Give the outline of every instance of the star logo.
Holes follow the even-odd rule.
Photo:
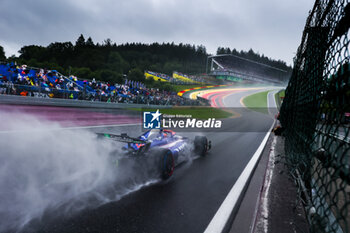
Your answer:
[[[151,114],[153,117],[151,121],[152,122],[155,120],[159,121],[159,117],[161,116],[161,113],[159,113],[159,109],[156,109],[158,110],[154,113],[151,113]]]
[[[160,119],[162,114],[158,111],[160,110],[158,108],[156,112],[143,112],[143,128],[146,129],[160,129],[161,127],[161,119]]]

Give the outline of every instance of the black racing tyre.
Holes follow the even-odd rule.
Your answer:
[[[197,155],[204,156],[208,150],[208,141],[206,136],[196,136],[194,140],[194,151]]]
[[[161,154],[161,163],[160,167],[161,171],[161,178],[165,180],[171,177],[174,171],[175,165],[175,163],[173,155],[171,151],[167,149],[165,150],[163,150]]]
[[[155,165],[158,172],[157,172],[163,180],[165,180],[171,177],[174,171],[175,165],[175,161],[172,153],[169,149],[163,148],[153,148],[150,152],[149,156],[150,162],[150,166],[154,167]]]

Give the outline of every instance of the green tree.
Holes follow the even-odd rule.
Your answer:
[[[72,74],[76,76],[80,79],[91,79],[93,78],[93,74],[89,68],[85,67],[81,67],[79,68],[75,68],[72,70]]]
[[[173,86],[169,83],[166,83],[162,85],[161,88],[162,89],[166,91],[174,91],[174,90]]]
[[[153,87],[153,86],[155,82],[156,81],[152,78],[148,78],[150,79],[146,79],[143,81],[147,86],[152,87]]]
[[[0,60],[2,61],[6,60],[6,58],[4,50],[2,46],[0,46]]]
[[[178,62],[166,62],[164,66],[164,69],[165,73],[170,74],[172,74],[173,71],[182,71],[182,65]]]
[[[221,54],[225,54],[226,52],[225,48],[221,47],[218,47],[216,54],[218,55]]]
[[[124,60],[118,52],[111,52],[109,55],[108,61],[108,65],[110,69],[117,72],[118,73],[123,73],[127,70],[128,66],[127,62]]]
[[[99,76],[102,81],[104,81],[112,83],[122,83],[123,79],[122,74],[120,74],[116,72],[106,69],[99,71]]]
[[[18,52],[20,53],[20,55],[19,57],[26,60],[29,60],[33,58],[39,61],[44,61],[45,51],[46,53],[46,48],[42,46],[30,45],[29,46],[25,46],[21,48]]]
[[[94,47],[94,43],[91,37],[90,37],[86,40],[86,44],[85,42],[86,46],[90,47]]]
[[[197,47],[197,52],[205,55],[207,54],[206,49],[204,45],[200,45],[198,46]]]
[[[157,89],[161,89],[162,86],[161,81],[154,81],[154,82],[152,86],[148,86],[150,87],[157,88]]]
[[[85,44],[85,39],[82,33],[77,40],[75,44],[76,47],[83,47]]]
[[[67,59],[68,58],[72,56],[73,51],[74,47],[72,43],[70,42],[62,42],[64,43],[58,42],[54,42],[56,43],[52,43],[46,48],[45,55],[45,60],[54,60],[58,63],[62,65],[66,65]]]
[[[31,59],[26,62],[26,63],[28,66],[35,67],[39,67],[40,66],[40,62],[39,64],[36,59]]]
[[[15,61],[20,64],[37,64],[37,67],[52,69],[54,68],[49,66],[51,63],[55,67],[63,68],[63,70],[68,72],[63,74],[69,74],[69,67],[72,67],[71,72],[83,67],[84,69],[78,71],[82,78],[94,77],[97,79],[119,80],[122,74],[128,74],[129,78],[144,82],[143,73],[144,69],[171,75],[174,70],[187,74],[196,74],[204,72],[207,56],[206,48],[202,45],[196,46],[188,44],[162,43],[143,44],[141,43],[129,43],[117,45],[110,39],[106,39],[102,44],[94,43],[90,36],[86,41],[82,33],[75,43],[67,42],[55,42],[46,47],[34,45],[25,46],[21,48],[19,58],[15,57],[10,57],[6,59],[9,61]],[[284,61],[270,59],[253,51],[238,51],[234,49],[219,47],[217,51],[218,54],[229,53],[283,69],[287,70],[291,70]],[[89,69],[91,73],[85,71]],[[113,71],[108,73],[106,70]]]
[[[157,64],[152,64],[149,66],[149,70],[152,71],[158,71],[162,70],[162,65],[159,63],[155,63]]]
[[[144,75],[142,71],[138,68],[134,68],[130,70],[128,74],[128,79],[136,81],[140,81],[143,82],[144,80]]]
[[[111,47],[112,45],[112,40],[109,38],[108,37],[105,41],[104,39],[103,46],[107,47]]]

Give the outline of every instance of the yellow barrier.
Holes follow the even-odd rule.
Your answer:
[[[152,78],[156,81],[169,82],[169,81],[165,79],[149,73],[147,72],[145,72],[144,75],[146,79],[148,79]]]
[[[174,79],[178,79],[182,81],[192,83],[196,83],[200,84],[202,82],[195,81],[191,79],[178,74],[175,72],[173,72],[173,77]]]

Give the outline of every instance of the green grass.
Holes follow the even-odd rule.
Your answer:
[[[284,99],[285,95],[285,90],[280,90],[282,91],[278,92],[279,97],[283,97]]]
[[[282,90],[278,92],[275,94],[275,99],[277,106],[278,110],[280,108],[281,102],[281,98],[284,98],[285,96],[285,90]]]
[[[205,84],[197,84],[193,85],[172,85],[172,86],[174,89],[174,91],[179,92],[183,90],[192,88],[206,86]]]
[[[194,118],[201,119],[206,119],[211,118],[220,119],[227,118],[233,115],[233,114],[223,110],[217,108],[207,107],[175,107],[171,108],[160,109],[161,114],[174,115],[178,114],[185,115],[191,115],[193,119]],[[158,109],[140,108],[132,108],[129,110],[142,111],[155,111]]]
[[[263,91],[265,92],[261,92],[250,95],[244,98],[243,101],[244,105],[248,108],[261,113],[268,114],[267,103],[267,95],[269,91]]]

